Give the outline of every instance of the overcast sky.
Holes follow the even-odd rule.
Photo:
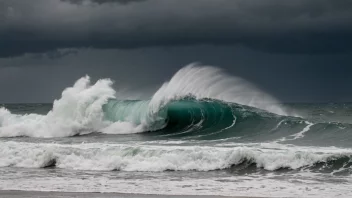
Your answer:
[[[146,98],[160,85],[171,77],[178,69],[191,62],[198,62],[223,68],[232,75],[243,77],[284,102],[335,102],[352,101],[352,25],[352,0],[187,0],[0,0],[0,103],[15,102],[50,102],[59,96],[64,88],[73,84],[75,80],[87,74],[96,79],[108,77],[114,80],[116,89],[129,89]]]

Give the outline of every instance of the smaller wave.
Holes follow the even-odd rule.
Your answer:
[[[318,172],[322,166],[331,167],[331,171],[344,170],[351,171],[352,165],[351,161],[352,157],[352,150],[347,149],[327,148],[312,148],[285,146],[281,145],[278,148],[275,143],[268,146],[255,147],[242,145],[233,148],[219,147],[193,146],[147,146],[145,145],[137,146],[106,144],[75,144],[71,145],[57,144],[41,144],[14,142],[3,142],[0,147],[0,167],[7,167],[42,168],[50,166],[54,166],[65,169],[92,170],[146,171],[158,172],[163,171],[186,171],[190,170],[199,171],[208,171],[228,169],[243,165],[243,163],[254,164],[257,168],[269,171],[274,171],[282,169],[290,169],[295,170],[303,168],[316,168]]]

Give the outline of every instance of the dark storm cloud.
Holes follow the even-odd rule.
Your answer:
[[[87,74],[92,77],[93,81],[103,78],[110,78],[115,81],[114,86],[116,91],[126,90],[127,92],[135,90],[137,95],[142,94],[132,99],[150,98],[163,82],[168,81],[176,71],[185,65],[195,61],[201,62],[205,64],[224,68],[229,75],[239,76],[247,80],[266,92],[285,102],[352,102],[352,94],[349,90],[352,83],[350,76],[352,72],[352,53],[346,54],[333,54],[329,55],[323,54],[310,55],[296,54],[270,54],[235,46],[222,46],[196,45],[198,46],[159,47],[141,48],[128,50],[120,49],[103,50],[99,49],[83,49],[76,52],[70,49],[60,50],[65,56],[58,59],[47,53],[38,58],[30,54],[13,58],[0,58],[0,102],[51,102],[55,99],[60,97],[61,92],[67,87],[72,85],[77,79]]]
[[[239,44],[257,50],[279,53],[336,53],[352,51],[352,0],[297,0],[293,1],[271,0],[194,0],[190,1],[174,0],[74,0],[33,0],[29,1],[17,0],[1,0],[0,5],[0,57],[16,56],[25,53],[45,52],[61,48],[79,48],[86,47],[107,49],[116,48],[137,48],[153,46],[175,46],[204,44],[223,45]]]
[[[113,3],[126,4],[134,2],[147,1],[145,0],[90,0],[90,2],[99,3],[97,4],[109,3]],[[75,4],[81,4],[87,1],[85,0],[61,0],[61,1],[74,3]]]

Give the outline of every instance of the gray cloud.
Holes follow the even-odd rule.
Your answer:
[[[102,78],[110,78],[115,81],[114,86],[115,90],[128,92],[135,90],[136,94],[144,95],[144,98],[149,98],[162,83],[169,80],[175,72],[185,65],[195,61],[223,68],[228,74],[243,77],[268,93],[285,102],[345,102],[352,101],[352,94],[349,90],[352,83],[350,75],[352,71],[352,53],[346,54],[333,54],[329,55],[323,54],[310,55],[294,54],[270,54],[234,46],[222,46],[198,45],[196,46],[161,47],[142,48],[126,50],[122,49],[103,50],[99,49],[82,49],[75,53],[69,54],[60,58],[52,58],[49,54],[38,57],[27,54],[23,56],[12,58],[0,58],[0,103],[5,102],[50,102],[59,97],[63,89],[73,84],[75,80],[87,74],[91,76],[93,81]],[[69,49],[62,52],[69,52]]]
[[[70,2],[76,4],[80,4],[87,3],[91,2],[100,4],[107,3],[113,3],[126,4],[134,2],[147,1],[145,0],[62,0],[60,1],[66,2]]]
[[[34,0],[30,1],[16,0],[2,0],[0,4],[0,57],[16,56],[29,52],[33,53],[50,51],[62,48],[99,48],[104,49],[121,48],[138,48],[152,46],[175,46],[204,44],[219,45],[242,45],[257,50],[269,52],[310,54],[315,53],[335,53],[348,52],[352,50],[352,0],[297,0],[293,1],[271,0],[264,1],[260,0],[194,0],[190,1],[174,0],[84,0]]]

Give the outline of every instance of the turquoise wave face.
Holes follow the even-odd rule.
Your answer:
[[[141,101],[133,100],[118,100],[112,99],[102,107],[105,115],[105,119],[115,122],[119,121],[132,123],[136,125],[144,125],[145,131],[155,131],[159,134],[177,138],[186,136],[190,137],[205,138],[227,138],[236,135],[243,135],[249,133],[253,134],[253,130],[263,130],[275,127],[283,117],[257,109],[232,103],[228,103],[217,100],[209,99],[198,100],[191,98],[184,99],[170,102],[156,112],[150,111],[150,100]]]
[[[103,105],[103,110],[105,117],[105,119],[114,122],[129,122],[135,125],[143,125],[146,131],[153,131],[164,128],[167,123],[167,117],[168,119],[167,112],[163,109],[162,109],[155,113],[151,112],[149,106],[150,100],[144,100],[146,101],[138,100],[120,100],[110,99],[107,104]]]
[[[157,111],[150,111],[150,100],[139,101],[126,100],[122,101],[113,99],[103,106],[103,110],[105,115],[105,119],[114,122],[121,121],[133,123],[135,125],[143,125],[145,135],[152,136],[153,139],[165,138],[207,140],[212,140],[227,139],[238,142],[265,142],[274,141],[286,143],[298,143],[304,145],[313,142],[320,145],[330,145],[332,140],[341,139],[342,147],[345,142],[347,147],[350,143],[342,140],[350,140],[349,132],[352,128],[351,124],[328,122],[317,122],[306,120],[302,118],[278,115],[252,107],[210,99],[197,100],[192,98],[187,98],[181,100],[171,101]]]
[[[123,100],[125,101],[117,100],[110,100],[103,108],[104,113],[107,120],[115,122],[118,121],[130,122],[136,125],[144,124],[147,130],[153,131],[163,129],[165,130],[169,130],[173,132],[179,132],[187,130],[197,130],[202,129],[202,130],[210,128],[213,130],[220,130],[233,125],[236,120],[236,117],[233,111],[233,107],[230,105],[219,101],[211,100],[182,99],[184,100],[172,101],[163,107],[156,112],[151,112],[149,105],[150,100],[143,101]]]
[[[213,100],[202,100],[200,101],[189,99],[185,100],[175,101],[170,103],[165,107],[167,112],[167,124],[162,132],[167,134],[176,135],[181,135],[186,132],[188,136],[194,133],[201,132],[215,133],[219,131],[227,129],[233,127],[237,119],[235,115],[232,107],[228,104]]]

